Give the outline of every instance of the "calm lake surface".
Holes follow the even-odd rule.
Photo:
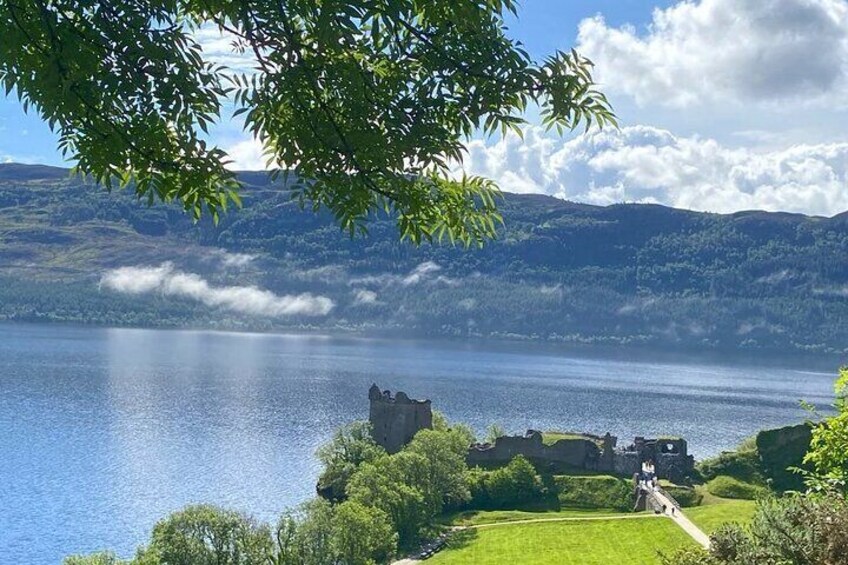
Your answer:
[[[78,328],[0,324],[0,563],[57,564],[65,554],[110,548],[127,558],[145,541],[155,520],[189,503],[210,502],[247,511],[263,520],[273,520],[281,511],[312,496],[318,468],[313,451],[342,423],[367,417],[367,388],[373,383],[428,399],[450,419],[467,422],[481,432],[495,420],[514,433],[528,428],[610,432],[628,442],[634,435],[675,434],[687,437],[697,458],[730,448],[757,429],[800,421],[806,414],[797,406],[800,398],[826,406],[836,369],[732,364],[680,358],[661,362],[629,361],[624,358],[596,358],[496,344],[484,345],[183,331]]]

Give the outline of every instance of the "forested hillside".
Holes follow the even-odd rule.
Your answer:
[[[779,213],[745,212],[729,215],[703,214],[650,205],[586,206],[543,196],[507,195],[501,204],[505,222],[498,240],[482,248],[466,250],[445,245],[415,247],[398,240],[393,223],[377,217],[369,223],[369,236],[350,239],[325,215],[301,211],[281,186],[269,186],[265,173],[245,173],[244,209],[227,214],[216,228],[208,223],[195,224],[177,208],[160,205],[149,208],[128,193],[108,193],[69,177],[67,170],[36,166],[0,165],[0,319],[104,324],[268,329],[306,328],[414,335],[503,337],[574,343],[638,344],[713,349],[801,350],[841,354],[848,350],[848,213],[827,219]],[[326,300],[321,308],[281,308],[278,297]],[[163,281],[145,285],[148,271]]]

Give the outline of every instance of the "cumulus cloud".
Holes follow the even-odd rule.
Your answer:
[[[504,191],[542,193],[566,199],[602,205],[625,202],[658,203],[681,208],[724,213],[750,209],[832,215],[848,210],[848,143],[803,145],[767,152],[755,152],[747,149],[729,148],[713,140],[696,137],[679,137],[666,130],[645,126],[632,126],[616,131],[593,132],[568,140],[551,139],[538,128],[528,128],[523,142],[513,134],[491,145],[479,139],[472,142],[464,167],[466,171],[495,179]]]
[[[703,101],[801,101],[828,100],[844,104],[848,72],[848,2],[841,0],[687,0],[665,9],[655,9],[651,23],[643,35],[632,26],[610,27],[601,15],[582,21],[578,32],[578,49],[596,63],[596,77],[608,90],[629,93],[640,103],[686,106]]]
[[[246,139],[237,142],[224,148],[232,162],[227,166],[232,170],[267,170],[271,168],[265,155],[262,144],[257,139]]]
[[[326,297],[309,294],[279,296],[272,292],[251,286],[213,286],[197,274],[181,272],[170,263],[165,263],[157,267],[123,267],[109,271],[102,276],[100,283],[102,287],[128,294],[139,294],[158,292],[164,295],[195,300],[208,306],[221,308],[241,313],[259,316],[280,317],[297,315],[314,316],[325,316],[334,308],[334,302]]]

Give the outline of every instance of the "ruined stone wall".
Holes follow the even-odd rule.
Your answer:
[[[414,437],[417,432],[423,429],[432,429],[432,412],[430,400],[417,400],[411,399],[402,391],[393,396],[390,391],[381,391],[376,385],[372,385],[369,394],[370,407],[369,416],[373,439],[389,453],[396,453]]]
[[[470,447],[467,457],[467,463],[471,466],[493,467],[506,464],[518,455],[522,455],[547,471],[563,469],[596,469],[601,461],[602,452],[597,443],[589,439],[562,439],[551,445],[545,445],[541,433],[530,429],[524,436],[504,436],[496,439],[495,444],[477,444]]]
[[[648,461],[653,461],[655,465],[655,470],[658,477],[677,483],[684,483],[692,476],[694,465],[694,458],[688,454],[688,444],[683,438],[667,438],[647,439],[643,437],[636,437],[633,444],[622,450],[616,452],[614,456],[614,468],[616,473],[627,476],[640,472],[642,463]]]
[[[634,451],[615,452],[614,459],[614,464],[613,469],[614,473],[623,476],[630,476],[641,471],[641,465],[642,461],[639,454]]]

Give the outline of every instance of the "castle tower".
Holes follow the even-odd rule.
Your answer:
[[[375,383],[369,390],[370,411],[369,418],[372,430],[372,438],[389,453],[396,453],[413,438],[420,429],[432,429],[432,413],[430,400],[418,400],[410,399],[404,392],[398,392],[393,396],[390,391],[381,391]]]

